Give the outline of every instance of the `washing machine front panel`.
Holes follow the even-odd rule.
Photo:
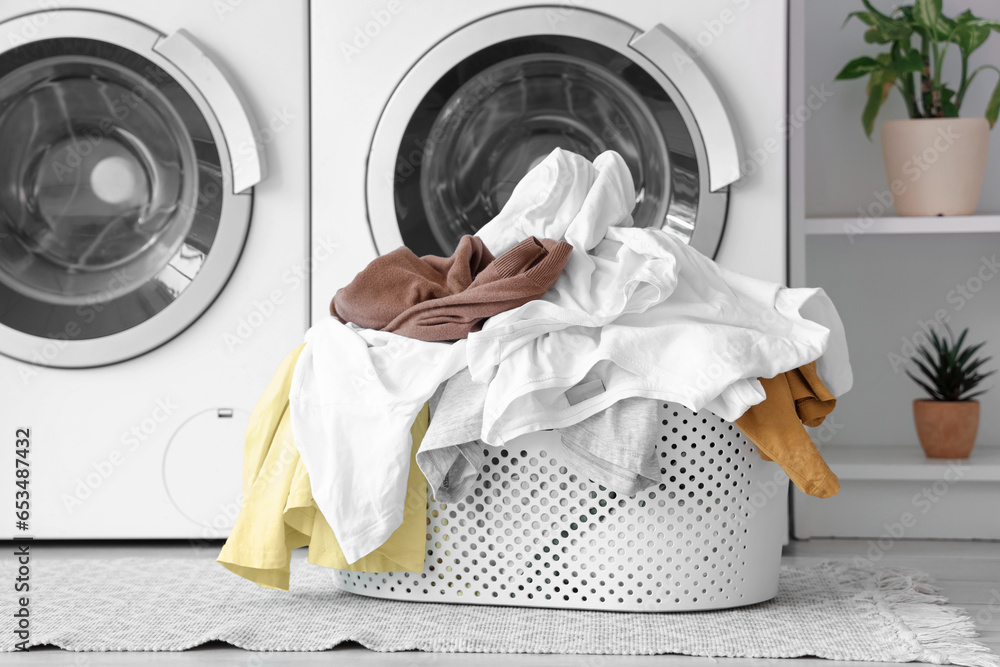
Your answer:
[[[3,0],[0,4],[0,52],[47,39],[92,39],[123,48],[157,65],[194,101],[211,134],[223,174],[222,217],[209,255],[195,279],[173,304],[133,331],[148,327],[137,350],[147,350],[170,314],[185,308],[195,290],[205,290],[208,308],[185,319],[191,324],[168,342],[120,363],[82,368],[65,363],[91,343],[53,329],[64,340],[32,337],[28,362],[12,356],[4,338],[0,345],[0,434],[31,428],[32,535],[37,539],[224,538],[241,505],[245,423],[284,355],[300,343],[308,326],[309,270],[324,263],[325,254],[311,261],[309,243],[308,0],[282,0],[280,12],[269,3],[174,0],[159,3],[128,0]],[[240,258],[228,278],[210,279],[215,256],[227,249]],[[244,240],[229,217],[245,222],[252,210],[252,222]],[[29,17],[11,31],[9,22]],[[259,160],[266,153],[267,178]]]
[[[554,29],[543,8],[525,8],[496,14],[468,24],[440,41],[411,68],[392,94],[375,130],[367,176],[369,219],[377,248],[382,253],[404,244],[420,254],[450,254],[461,235],[473,233],[497,214],[522,176],[557,146],[593,158],[609,148],[622,154],[635,179],[637,202],[632,215],[637,226],[670,227],[708,255],[714,255],[722,238],[730,184],[739,178],[739,150],[726,107],[711,81],[663,25],[645,32],[605,15],[577,9]]]
[[[0,52],[0,151],[6,158],[0,166],[0,352],[25,361],[38,362],[37,348],[55,338],[63,341],[58,366],[81,367],[109,364],[142,354],[177,335],[205,310],[225,284],[238,258],[249,224],[251,188],[263,174],[257,153],[243,151],[235,162],[229,146],[250,130],[236,91],[182,30],[168,37],[130,20],[104,13],[66,10],[47,14],[54,25],[36,39],[23,39],[34,17],[30,15],[0,25],[0,36],[8,47]]]

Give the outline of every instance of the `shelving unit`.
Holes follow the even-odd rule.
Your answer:
[[[956,462],[925,458],[912,427],[909,402],[917,392],[888,360],[889,353],[906,358],[918,332],[942,313],[957,326],[970,326],[977,340],[987,340],[991,353],[1000,348],[1000,333],[995,316],[1000,285],[993,264],[984,264],[1000,247],[1000,236],[975,237],[1000,233],[1000,214],[936,217],[897,217],[890,207],[886,215],[868,215],[870,205],[887,186],[881,182],[878,151],[853,140],[861,132],[854,119],[865,101],[860,88],[834,87],[835,94],[821,108],[808,104],[820,81],[832,81],[838,67],[862,47],[859,40],[840,50],[826,35],[838,28],[848,10],[828,9],[832,3],[790,0],[789,118],[805,120],[789,136],[788,283],[794,287],[826,287],[845,317],[855,370],[855,386],[834,414],[842,427],[820,451],[842,484],[839,495],[820,500],[795,491],[792,498],[794,537],[870,538],[875,559],[896,540],[912,538],[1000,540],[1000,512],[993,509],[1000,494],[1000,457],[995,422],[999,381],[984,399],[979,441],[970,458]],[[988,176],[984,210],[997,210],[997,201]],[[824,190],[807,188],[807,171],[814,179],[819,172]],[[837,180],[835,170],[818,168],[820,162],[843,169],[845,185]],[[983,2],[977,10],[995,16],[996,8]],[[890,105],[881,117],[900,116]],[[851,172],[855,155],[861,179]],[[807,191],[818,198],[807,202]]]
[[[865,217],[859,216],[851,218],[805,218],[805,232],[807,236],[826,236],[835,235],[858,236],[869,234],[953,234],[1000,233],[1000,216],[992,215],[984,215],[943,217]]]
[[[841,491],[830,499],[816,499],[796,491],[794,498],[795,533],[798,538],[825,537],[871,538],[875,559],[898,539],[1000,539],[1000,512],[994,511],[1000,480],[1000,447],[977,446],[970,458],[961,460],[927,459],[918,444],[903,446],[830,446],[821,452],[840,481]]]
[[[863,446],[829,446],[822,451],[825,460],[842,481],[874,480],[915,481],[934,481],[945,478],[946,473],[957,470],[958,481],[974,482],[979,481],[988,481],[1000,482],[1000,447],[977,446],[969,458],[960,460],[931,459],[926,457],[918,444],[908,445],[867,447]]]

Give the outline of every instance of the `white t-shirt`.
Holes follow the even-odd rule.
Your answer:
[[[345,325],[332,317],[316,324],[306,333],[306,344],[295,367],[289,395],[291,424],[294,440],[309,476],[313,498],[332,529],[345,558],[350,564],[376,550],[401,525],[412,448],[411,427],[423,405],[443,381],[466,367],[465,340],[452,343],[426,342],[390,333]]]
[[[757,377],[771,377],[818,359],[820,376],[836,396],[846,392],[852,383],[842,325],[830,299],[819,289],[794,289],[744,276],[720,267],[670,231],[630,227],[634,192],[628,169],[617,153],[605,152],[592,163],[580,156],[557,149],[519,183],[503,212],[478,233],[492,252],[501,252],[525,235],[568,240],[574,251],[557,283],[540,299],[494,317],[468,339],[468,362],[474,380],[488,383],[481,439],[496,446],[524,433],[574,424],[627,397],[644,397],[679,403],[694,411],[707,409],[732,422],[766,397]]]

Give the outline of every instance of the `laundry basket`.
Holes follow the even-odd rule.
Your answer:
[[[428,500],[425,568],[422,573],[358,573],[335,570],[331,572],[337,588],[359,594],[395,600],[650,612],[704,610],[741,606],[768,600],[776,594],[786,515],[787,479],[775,463],[762,461],[755,446],[733,425],[708,412],[695,413],[674,404],[661,405],[661,439],[656,445],[661,466],[662,484],[627,498],[579,476],[562,463],[567,460],[557,432],[543,432],[517,438],[503,448],[486,447],[487,462],[472,492],[461,502],[446,504]]]

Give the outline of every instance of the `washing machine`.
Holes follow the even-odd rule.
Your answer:
[[[0,442],[5,448],[4,497],[16,498],[27,525],[10,511],[0,534],[46,538],[212,538],[225,536],[240,506],[243,437],[249,415],[282,357],[301,341],[308,324],[310,250],[308,208],[308,4],[304,1],[5,0],[0,6],[0,425]]]
[[[786,281],[786,0],[636,0],[629,2],[600,0],[539,4],[529,0],[429,1],[370,0],[348,3],[312,2],[312,247],[329,251],[335,258],[313,272],[312,321],[328,316],[330,297],[374,257],[405,244],[419,254],[450,254],[460,236],[474,232],[500,211],[518,180],[556,146],[592,157],[607,149],[619,151],[632,171],[637,194],[634,224],[670,229],[725,266],[762,279]]]

